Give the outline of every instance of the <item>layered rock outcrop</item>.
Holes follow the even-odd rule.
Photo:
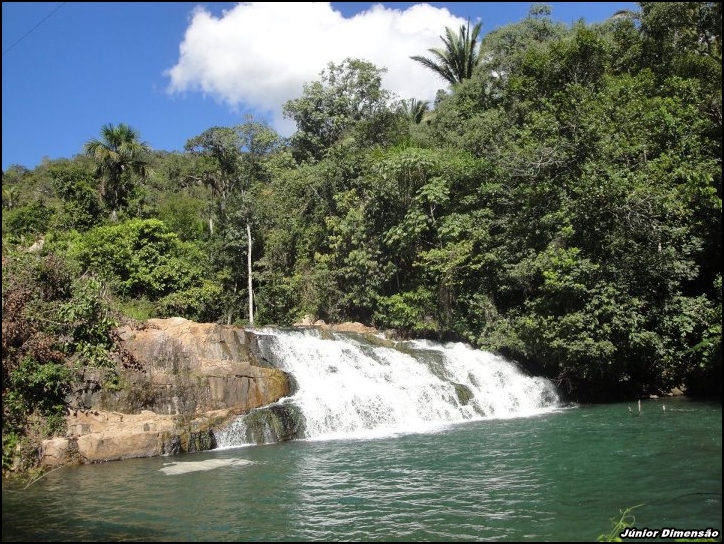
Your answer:
[[[323,320],[314,318],[314,316],[307,314],[300,321],[293,324],[294,327],[313,327],[324,331],[345,332],[364,334],[368,334],[377,333],[378,331],[373,327],[365,325],[359,322],[345,322],[332,324],[328,324]]]
[[[67,418],[68,436],[45,441],[41,453],[41,462],[48,467],[72,461],[86,463],[205,450],[215,447],[214,430],[235,416],[274,402],[290,393],[289,379],[283,371],[270,367],[255,355],[255,333],[237,327],[196,323],[180,318],[164,319],[151,319],[141,324],[123,326],[117,331],[121,341],[124,365],[115,388],[103,383],[109,376],[101,371],[88,372],[70,403],[74,408]]]

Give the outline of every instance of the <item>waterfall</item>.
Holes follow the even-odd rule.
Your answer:
[[[219,448],[284,440],[294,437],[308,439],[367,438],[414,432],[429,432],[454,423],[489,418],[505,418],[531,416],[558,408],[560,403],[555,387],[549,380],[527,375],[514,363],[494,354],[478,350],[462,343],[439,343],[421,340],[394,342],[382,338],[307,329],[290,331],[270,329],[257,330],[260,356],[290,374],[296,384],[296,392],[271,406],[241,417],[216,435]]]

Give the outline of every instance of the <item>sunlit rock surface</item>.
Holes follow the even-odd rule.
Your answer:
[[[88,463],[137,457],[145,457],[203,450],[215,447],[214,429],[231,418],[276,401],[289,394],[289,380],[283,371],[270,367],[254,355],[254,333],[241,328],[207,323],[197,323],[181,318],[151,319],[144,323],[120,327],[117,331],[123,347],[123,369],[115,387],[108,387],[109,372],[88,371],[84,382],[74,393],[70,403],[74,408],[67,418],[67,437],[44,441],[41,452],[42,463],[47,466],[56,466],[68,462]]]

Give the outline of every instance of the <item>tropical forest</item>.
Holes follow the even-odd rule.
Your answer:
[[[143,127],[115,121],[97,128],[74,157],[46,161],[32,169],[16,164],[2,172],[2,422],[4,471],[25,440],[63,434],[68,391],[89,367],[110,370],[104,388],[122,387],[112,371],[125,363],[116,330],[120,323],[175,316],[202,323],[285,327],[308,317],[330,323],[353,321],[406,338],[462,342],[515,360],[533,374],[548,377],[571,402],[601,403],[663,395],[675,388],[694,396],[721,398],[722,252],[722,11],[721,2],[639,2],[635,11],[619,11],[603,23],[556,23],[548,6],[535,4],[525,18],[482,35],[480,23],[440,29],[440,45],[409,59],[439,74],[440,88],[434,101],[394,95],[382,85],[387,68],[356,57],[331,63],[282,107],[297,129],[284,138],[262,119],[247,115],[237,126],[211,126],[200,134],[188,134],[183,151],[162,151],[143,139]]]

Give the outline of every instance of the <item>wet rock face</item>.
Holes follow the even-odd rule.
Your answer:
[[[255,342],[253,333],[237,327],[196,323],[180,318],[150,319],[141,326],[125,326],[117,329],[127,358],[134,362],[121,371],[121,387],[114,391],[99,387],[102,377],[89,375],[79,390],[75,392],[71,404],[76,408],[68,417],[68,435],[64,441],[46,442],[42,462],[47,465],[63,463],[64,449],[82,462],[93,462],[196,451],[215,447],[213,429],[235,416],[274,402],[290,393],[289,378],[284,372],[258,360],[250,348]]]
[[[300,438],[304,432],[304,420],[300,409],[292,404],[275,404],[275,405],[262,408],[246,416],[245,421],[246,430],[244,440],[248,443],[264,444],[285,441]]]

